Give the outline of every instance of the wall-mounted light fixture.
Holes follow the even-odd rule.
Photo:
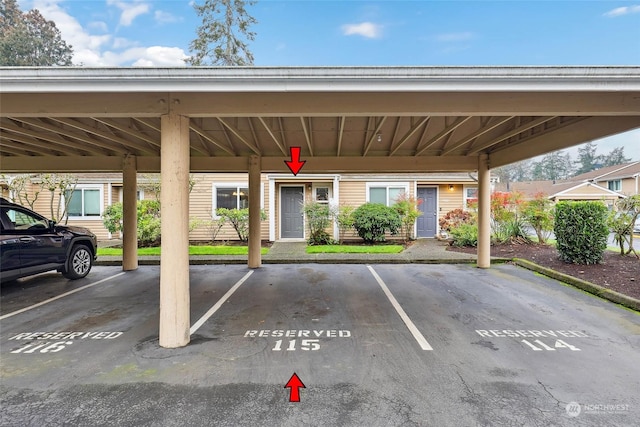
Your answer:
[[[449,186],[449,191],[453,191],[454,187],[453,183],[452,185],[451,183]]]

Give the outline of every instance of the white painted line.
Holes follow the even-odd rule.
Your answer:
[[[92,287],[105,282],[112,279],[120,276],[127,273],[126,272],[122,272],[117,274],[98,281],[84,286],[65,293],[41,302],[25,308],[0,316],[0,320],[2,320],[44,305],[54,301],[73,294]]]
[[[232,294],[248,279],[251,274],[253,274],[253,270],[251,270],[234,285],[228,292],[197,321],[190,329],[190,335],[192,335],[213,315]]]
[[[433,349],[422,334],[411,320],[390,291],[384,282],[371,266],[367,266],[370,271],[399,315],[422,349],[423,350],[433,350]]]

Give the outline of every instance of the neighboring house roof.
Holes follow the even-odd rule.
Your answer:
[[[570,178],[571,181],[606,181],[634,177],[635,175],[640,173],[640,161],[636,161],[602,168],[582,174]]]

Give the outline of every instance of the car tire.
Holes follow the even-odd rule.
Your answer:
[[[72,280],[83,278],[88,274],[91,269],[93,261],[93,257],[89,248],[83,244],[75,244],[72,248],[65,264],[65,267],[62,272],[63,276]]]

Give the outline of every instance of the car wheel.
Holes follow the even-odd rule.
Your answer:
[[[87,246],[83,244],[78,244],[72,247],[68,260],[67,260],[65,268],[62,273],[64,277],[74,280],[85,277],[89,272],[92,266],[93,258],[91,252]]]

